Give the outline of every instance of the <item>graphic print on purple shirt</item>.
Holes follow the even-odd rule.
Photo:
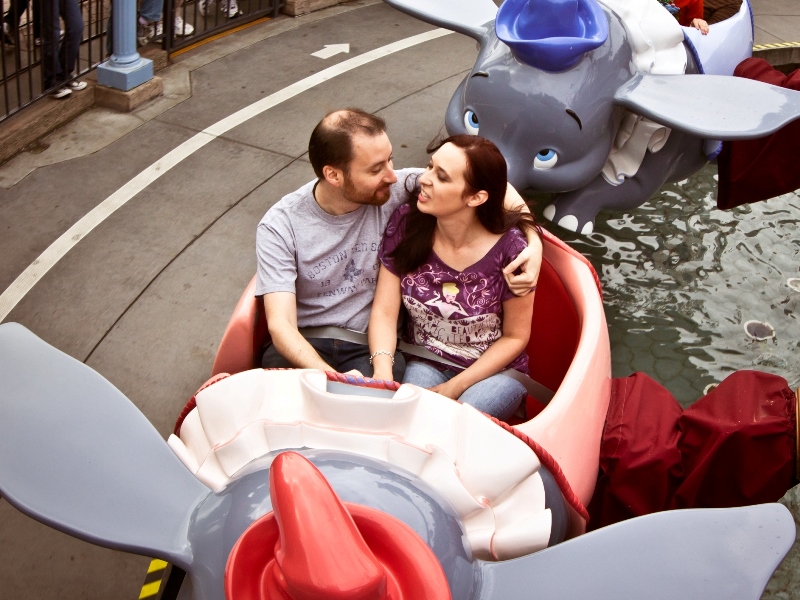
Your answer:
[[[402,299],[410,318],[405,331],[406,341],[425,347],[432,352],[466,368],[478,359],[502,334],[503,302],[513,297],[501,270],[528,245],[524,236],[517,228],[512,228],[502,236],[484,257],[463,271],[452,270],[432,251],[426,262],[413,272],[406,274],[398,273],[389,254],[396,248],[404,235],[405,217],[411,208],[406,204],[395,210],[388,223],[378,256],[385,267],[400,278]],[[506,367],[528,374],[528,358],[524,351]]]

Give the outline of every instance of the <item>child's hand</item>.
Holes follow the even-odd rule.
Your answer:
[[[691,21],[691,26],[699,30],[703,35],[707,35],[709,31],[708,23],[704,19],[696,18]]]

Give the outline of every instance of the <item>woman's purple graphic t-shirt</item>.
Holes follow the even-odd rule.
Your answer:
[[[404,275],[397,272],[393,261],[389,256],[404,236],[404,217],[409,213],[409,204],[398,208],[390,218],[379,253],[379,258],[385,267],[400,278],[402,299],[410,317],[406,333],[407,341],[424,347],[432,352],[466,368],[478,359],[502,334],[503,302],[513,297],[502,274],[502,269],[515,258],[527,245],[526,239],[517,228],[512,228],[501,237],[485,256],[463,271],[455,270],[444,264],[433,251],[425,263],[415,271]],[[524,351],[506,367],[528,374],[528,359]]]

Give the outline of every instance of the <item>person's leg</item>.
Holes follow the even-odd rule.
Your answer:
[[[469,387],[459,398],[459,402],[470,405],[479,410],[506,422],[514,414],[520,404],[527,397],[527,390],[521,383],[505,375],[496,374]]]
[[[406,359],[402,352],[398,350],[394,356],[395,360],[392,368],[393,372],[393,377],[394,381],[401,382],[404,376],[406,368]]]
[[[453,377],[455,373],[451,371],[442,371],[425,362],[414,360],[410,360],[406,366],[405,373],[402,379],[402,383],[409,383],[424,388],[429,388],[444,383]]]
[[[60,47],[59,56],[63,73],[64,79],[71,78],[76,66],[84,25],[80,7],[77,0],[60,0],[60,13],[65,25],[65,35]]]
[[[174,11],[173,20],[174,26],[173,30],[175,36],[191,36],[194,32],[194,26],[185,21],[186,11],[183,7],[183,0],[175,0],[174,5]]]
[[[142,0],[139,6],[139,10],[137,20],[137,45],[143,46],[150,42],[156,36],[157,26],[162,17],[162,4],[163,0]]]
[[[49,89],[63,82],[63,77],[57,51],[59,43],[60,32],[59,15],[59,0],[42,0],[41,8],[42,26],[42,72],[44,89]]]
[[[33,0],[32,5],[32,15],[33,23],[34,39],[41,39],[42,22],[41,21],[41,4],[42,0]],[[24,3],[26,8],[28,0],[22,0],[21,4]]]
[[[142,0],[140,4],[139,16],[151,23],[157,22],[162,19],[163,0]]]
[[[3,22],[8,24],[10,30],[16,31],[19,27],[19,23],[28,6],[28,0],[11,0],[8,11],[3,18]]]

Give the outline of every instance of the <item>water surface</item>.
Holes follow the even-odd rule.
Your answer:
[[[611,342],[613,376],[622,377],[641,370],[666,386],[684,407],[699,399],[707,385],[718,383],[734,370],[756,369],[784,376],[793,389],[800,385],[800,293],[791,289],[786,281],[800,276],[800,197],[795,193],[727,211],[715,209],[717,166],[710,165],[683,182],[667,185],[646,204],[629,213],[602,212],[596,220],[595,233],[585,238],[545,222],[547,228],[589,258],[601,278]],[[747,336],[743,325],[750,320],[766,321],[776,330],[774,339],[757,343]],[[533,197],[539,219],[547,199]]]

